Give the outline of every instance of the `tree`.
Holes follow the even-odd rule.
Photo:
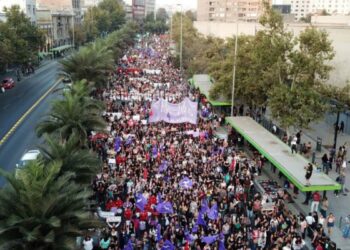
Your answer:
[[[5,177],[8,183],[5,187],[0,190],[0,249],[7,249],[29,250],[34,249],[42,250],[51,249],[74,249],[76,245],[76,237],[83,235],[84,230],[101,225],[91,217],[90,213],[84,210],[87,199],[91,196],[90,192],[83,189],[72,181],[74,173],[65,173],[59,176],[61,165],[59,162],[53,162],[47,165],[39,161],[35,161],[30,163],[22,170],[16,179],[13,173],[8,173],[0,168],[0,174]]]
[[[164,23],[166,23],[169,17],[167,12],[165,8],[159,8],[156,13],[156,20],[158,20]]]
[[[107,77],[109,74],[109,72],[113,70],[113,56],[110,50],[101,42],[97,42],[85,47],[80,48],[80,50],[59,62],[61,63],[63,72],[71,76],[72,80],[75,81],[86,79],[88,83],[97,87],[105,86],[107,82]]]
[[[36,130],[39,137],[46,133],[50,134],[54,133],[58,135],[60,139],[63,143],[68,141],[71,136],[78,136],[79,146],[86,146],[87,139],[89,131],[104,131],[106,125],[100,114],[102,110],[102,105],[97,100],[93,100],[87,97],[82,97],[81,95],[75,94],[74,91],[63,94],[65,99],[53,101],[51,113],[47,115],[46,119],[39,123]]]
[[[59,175],[63,175],[68,172],[72,172],[76,175],[71,179],[80,184],[90,184],[92,177],[97,173],[100,162],[97,157],[86,149],[81,149],[78,135],[74,134],[70,136],[68,140],[62,143],[57,140],[53,137],[45,134],[45,146],[40,146],[40,148],[45,164],[49,164],[53,162],[61,162],[62,164],[60,170]]]
[[[30,21],[20,9],[18,5],[15,5],[10,8],[4,8],[6,18],[6,22],[0,22],[0,38],[1,52],[1,56],[0,63],[13,64],[25,64],[35,60],[40,47],[44,45],[44,37],[42,32],[34,25]]]

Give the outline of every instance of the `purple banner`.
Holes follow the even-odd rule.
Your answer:
[[[192,102],[189,98],[185,98],[181,103],[175,104],[170,103],[163,99],[157,101],[152,103],[151,108],[151,114],[149,120],[150,123],[155,122],[164,121],[168,123],[182,123],[189,122],[187,123],[197,124],[197,102]]]

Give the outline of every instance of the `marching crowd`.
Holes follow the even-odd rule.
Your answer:
[[[299,250],[305,248],[305,236],[310,234],[314,247],[318,250],[327,249],[329,239],[324,232],[322,217],[315,211],[306,217],[293,214],[288,210],[282,193],[273,201],[266,198],[268,194],[260,193],[254,185],[254,179],[260,174],[265,162],[264,158],[257,154],[248,154],[240,150],[237,144],[237,136],[233,130],[228,140],[220,139],[215,136],[215,130],[224,123],[221,117],[213,113],[211,107],[197,91],[191,89],[170,60],[169,41],[163,37],[153,36],[139,43],[121,59],[115,74],[111,78],[111,87],[100,93],[99,97],[105,102],[107,109],[103,116],[108,123],[109,135],[91,141],[91,146],[104,161],[102,172],[97,175],[93,182],[94,197],[99,205],[98,213],[107,223],[108,227],[101,233],[97,248],[88,235],[83,242],[85,249],[136,249],[144,250],[159,249],[212,250],[235,249],[239,250],[248,249]],[[198,124],[149,123],[152,101],[162,97],[172,103],[179,103],[185,96],[198,103]],[[272,209],[264,209],[269,201],[273,203]]]

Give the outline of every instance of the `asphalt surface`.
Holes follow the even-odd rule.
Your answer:
[[[0,140],[11,128],[36,101],[47,92],[50,87],[57,81],[57,74],[59,70],[57,61],[52,61],[38,69],[35,74],[21,81],[12,89],[0,95]],[[63,87],[59,85],[41,101],[8,138],[0,147],[0,168],[10,171],[13,171],[16,165],[25,151],[37,148],[37,145],[41,144],[43,140],[36,137],[35,128],[38,122],[50,111],[51,103],[53,100],[58,98],[60,94],[59,91],[54,90]],[[0,177],[0,186],[4,186],[4,179]]]

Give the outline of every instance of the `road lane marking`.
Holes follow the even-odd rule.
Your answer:
[[[10,129],[4,136],[0,141],[0,146],[5,143],[5,142],[10,136],[24,120],[40,103],[60,82],[61,84],[61,82],[63,78],[59,78],[54,84],[28,109],[15,123]]]

